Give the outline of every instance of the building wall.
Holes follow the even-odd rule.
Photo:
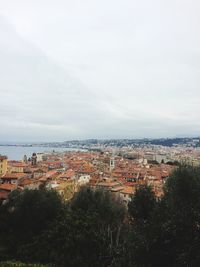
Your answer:
[[[43,161],[43,159],[44,153],[39,153],[35,154],[37,155],[37,162]]]
[[[81,185],[85,185],[89,183],[90,179],[90,175],[81,175],[78,180],[78,184]]]
[[[7,171],[7,158],[5,157],[0,156],[0,175],[2,175],[6,173]]]
[[[11,173],[13,172],[18,173],[23,173],[24,169],[24,168],[20,166],[21,167],[15,166],[8,166],[8,172]]]
[[[0,183],[5,184],[17,184],[18,182],[18,180],[16,179],[0,179]]]

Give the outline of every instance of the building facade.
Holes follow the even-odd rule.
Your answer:
[[[5,174],[7,171],[7,157],[5,156],[1,156],[0,154],[0,176]]]

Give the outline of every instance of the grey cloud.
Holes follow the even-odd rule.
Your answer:
[[[43,139],[56,140],[97,137],[141,137],[148,136],[152,137],[182,135],[194,135],[200,132],[199,118],[200,108],[200,67],[199,63],[200,51],[200,32],[199,28],[200,20],[198,12],[200,5],[198,1],[164,1],[152,0],[133,1],[127,0],[123,1],[94,1],[90,0],[82,1],[77,0],[73,1],[26,1],[11,1],[12,5],[5,2],[0,4],[1,13],[8,19],[0,18],[0,108],[1,124],[3,129],[0,133],[0,139],[14,139],[39,140]],[[17,138],[11,137],[14,132]]]

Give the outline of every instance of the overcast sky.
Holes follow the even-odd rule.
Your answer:
[[[0,0],[0,141],[60,141],[73,139],[98,138],[122,138],[191,136],[200,135],[200,1],[194,0],[99,0]]]

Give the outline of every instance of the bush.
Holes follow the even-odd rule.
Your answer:
[[[49,265],[34,264],[30,264],[24,263],[13,261],[3,261],[5,262],[0,262],[0,267],[54,267]]]

